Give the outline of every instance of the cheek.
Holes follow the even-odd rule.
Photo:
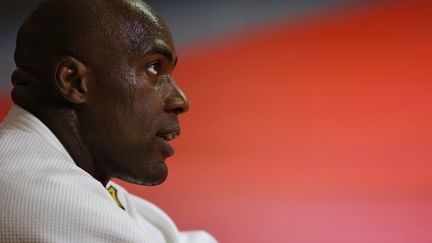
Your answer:
[[[150,142],[159,130],[158,124],[160,124],[164,112],[163,105],[164,93],[167,89],[161,86],[159,87],[149,82],[142,77],[135,75],[136,71],[121,70],[116,77],[108,74],[101,89],[99,89],[99,100],[98,105],[101,111],[101,115],[106,125],[107,135],[120,137],[118,139],[126,142],[133,143],[133,142],[142,144],[144,141]]]
[[[124,94],[129,92],[121,87],[110,87],[107,85],[100,86],[97,92],[93,93],[91,98],[86,106],[86,119],[83,124],[90,131],[87,131],[95,137],[99,137],[100,140],[124,140],[125,131],[134,130],[130,121],[132,112],[130,111],[131,103],[130,96]]]
[[[157,104],[155,104],[155,100],[151,96],[144,99],[139,99],[130,106],[128,110],[124,110],[122,117],[125,119],[119,121],[128,127],[128,133],[133,137],[138,140],[149,140],[155,136],[159,129],[158,124],[159,124],[160,106]]]
[[[162,114],[164,110],[163,107],[163,89],[154,86],[144,81],[140,81],[140,84],[136,88],[134,92],[132,97],[130,97],[132,102],[131,106],[132,110],[131,112],[135,113],[143,120],[150,120]]]

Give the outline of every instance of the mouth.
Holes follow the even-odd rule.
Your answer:
[[[174,139],[180,135],[180,131],[178,130],[172,130],[174,131],[169,131],[161,132],[157,133],[156,136],[161,138],[166,141],[170,141]]]
[[[178,128],[174,128],[176,129],[163,130],[157,133],[156,136],[157,137],[160,139],[161,143],[161,147],[163,155],[166,158],[170,157],[175,154],[174,153],[174,148],[168,143],[180,135],[180,131]]]

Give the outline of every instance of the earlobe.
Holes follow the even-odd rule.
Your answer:
[[[75,104],[79,104],[86,103],[88,95],[88,83],[91,76],[90,71],[83,63],[78,60],[74,58],[69,56],[65,56],[60,59],[57,63],[55,71],[55,79],[56,85],[62,97],[68,101]]]

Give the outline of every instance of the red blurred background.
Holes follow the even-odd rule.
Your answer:
[[[166,211],[183,230],[201,228],[209,231],[221,242],[351,242],[410,242],[423,243],[432,242],[432,58],[432,3],[428,1],[402,1],[372,6],[333,9],[293,23],[282,20],[258,26],[251,30],[209,39],[182,47],[175,78],[191,100],[191,111],[182,117],[182,135],[175,143],[177,154],[168,161],[170,172],[169,178],[163,185],[156,187],[142,187],[119,182],[129,190],[154,202]],[[10,102],[2,101],[2,117]]]

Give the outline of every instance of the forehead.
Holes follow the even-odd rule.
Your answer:
[[[128,15],[124,20],[121,24],[117,23],[119,30],[119,36],[127,45],[130,52],[135,52],[140,55],[150,52],[153,53],[158,51],[163,52],[169,52],[175,55],[175,46],[169,29],[164,21],[154,12],[151,9],[145,8],[139,3],[133,10],[133,14]]]
[[[167,26],[163,19],[159,16],[157,12],[152,9],[149,5],[140,0],[124,0],[122,1],[115,1],[111,7],[111,11],[107,11],[108,13],[111,12],[111,16],[109,16],[116,26],[124,31],[140,36],[148,34],[156,34],[171,37]]]
[[[151,32],[158,33],[156,32],[161,32],[162,29],[166,27],[164,22],[160,16],[152,9],[151,10],[150,6],[140,1],[141,2],[130,2],[129,4],[129,8],[128,8],[131,13],[129,16],[133,16],[137,19],[139,19],[147,24],[150,29],[148,30]]]
[[[164,35],[158,34],[146,34],[135,39],[133,44],[129,45],[128,58],[133,60],[137,58],[141,58],[150,55],[154,55],[158,54],[162,55],[172,62],[175,62],[176,58],[176,52],[174,44],[171,36]]]

